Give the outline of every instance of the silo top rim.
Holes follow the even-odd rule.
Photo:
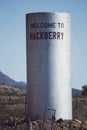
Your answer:
[[[70,13],[66,12],[31,12],[33,13],[28,13],[25,15],[29,15],[38,14],[59,14],[66,15],[70,15]]]

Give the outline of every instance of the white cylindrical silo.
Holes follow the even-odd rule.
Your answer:
[[[42,13],[38,12],[40,13],[31,13],[26,15],[26,41],[27,47],[26,45],[27,51],[27,86],[28,84],[27,93],[27,115],[31,117],[38,116],[39,118],[43,118],[44,114],[45,107],[49,107],[56,110],[56,118],[71,119],[72,119],[72,103],[71,82],[71,54],[70,27],[70,15],[67,13],[60,13],[56,12],[52,13]]]

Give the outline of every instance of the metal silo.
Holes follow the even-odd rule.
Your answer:
[[[39,118],[43,118],[44,114],[45,107],[49,107],[55,109],[56,111],[56,118],[71,119],[72,119],[72,103],[71,82],[71,51],[70,30],[70,23],[71,23],[70,19],[70,15],[67,13],[61,13],[55,12],[51,13],[43,12],[44,13],[41,12],[37,13],[31,13],[26,15],[26,34],[27,62],[27,86],[28,84],[27,93],[27,115],[31,117],[38,116]]]

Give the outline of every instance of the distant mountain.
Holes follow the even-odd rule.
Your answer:
[[[21,81],[22,82],[17,82],[17,85],[15,86],[18,86],[23,89],[26,89],[27,85],[26,83]]]
[[[82,92],[82,90],[77,90],[79,89],[72,88],[72,94],[75,95],[80,95]]]
[[[26,85],[27,86],[25,82],[18,82],[14,80],[0,71],[0,83],[5,84],[9,86],[18,87],[22,89],[26,89]]]
[[[22,89],[26,89],[27,84],[24,82],[18,82],[14,80],[0,71],[0,83],[5,84],[9,86],[18,87]],[[72,94],[74,95],[78,94],[76,95],[81,94],[82,91],[74,88],[72,88]]]

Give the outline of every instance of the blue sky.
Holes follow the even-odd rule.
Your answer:
[[[39,0],[35,1],[36,0],[1,0],[0,3],[0,71],[1,71],[6,74],[12,78],[17,81],[26,81],[26,30],[25,17],[26,13],[37,12],[69,12],[71,15],[71,41],[72,47],[71,45],[72,55],[72,87],[81,89],[82,85],[83,85],[87,84],[87,75],[86,77],[87,69],[87,13],[86,15],[87,9],[87,0],[78,0],[80,1],[75,0],[69,1],[71,0],[42,0],[44,1]]]

